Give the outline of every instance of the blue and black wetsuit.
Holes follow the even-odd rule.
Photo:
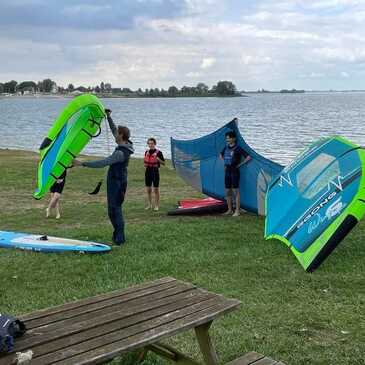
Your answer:
[[[104,159],[95,161],[84,162],[82,166],[94,168],[101,168],[106,166],[110,166],[108,171],[107,180],[107,191],[108,211],[108,215],[114,229],[113,236],[113,242],[119,245],[123,244],[125,241],[124,225],[125,226],[121,207],[123,203],[127,187],[127,180],[128,174],[127,169],[129,161],[130,155],[134,153],[133,144],[130,142],[121,144],[116,147],[113,153],[108,157]],[[111,117],[109,115],[108,119],[109,125],[115,137],[117,129]]]
[[[225,171],[225,189],[238,189],[240,180],[240,171],[238,166],[242,161],[244,159],[249,156],[246,151],[236,144],[232,146],[228,145],[222,150],[221,155],[224,159]]]

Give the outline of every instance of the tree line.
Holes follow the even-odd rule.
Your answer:
[[[64,94],[76,92],[90,92],[103,95],[108,94],[117,96],[146,97],[180,97],[211,96],[239,96],[240,94],[237,90],[236,86],[230,81],[220,81],[211,87],[201,82],[194,86],[185,86],[178,88],[173,85],[166,89],[162,88],[150,88],[133,90],[129,88],[118,88],[112,87],[111,83],[107,83],[101,82],[100,85],[92,86],[74,86],[71,82],[67,87],[57,86],[56,82],[50,79],[45,79],[41,81],[36,82],[32,81],[23,81],[19,83],[13,80],[3,83],[0,82],[0,93],[14,94],[35,93],[52,93]]]

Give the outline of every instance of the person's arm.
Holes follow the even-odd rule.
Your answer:
[[[111,116],[111,110],[109,109],[105,109],[106,114],[109,126],[112,133],[115,138],[117,133],[117,128]]]
[[[59,177],[56,181],[59,185],[60,184],[65,180],[67,172],[66,174],[66,170],[67,171],[66,169]]]
[[[224,160],[224,155],[226,147],[224,148],[223,149],[220,154],[219,156],[221,160]]]
[[[159,151],[157,155],[157,160],[158,160],[160,164],[164,166],[165,164],[165,159],[161,151]]]
[[[239,152],[243,157],[243,161],[237,165],[237,168],[239,168],[243,165],[245,164],[252,159],[250,155],[245,151],[241,148],[239,151]]]
[[[116,163],[124,162],[126,158],[125,154],[121,151],[117,151],[119,150],[113,152],[113,154],[104,159],[91,161],[82,162],[82,166],[92,168],[101,168],[112,165]]]

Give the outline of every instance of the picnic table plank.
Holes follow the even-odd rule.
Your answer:
[[[259,353],[255,352],[250,352],[232,361],[225,365],[285,365],[283,362],[274,360]]]
[[[126,318],[122,320],[112,322],[99,327],[95,327],[65,337],[61,337],[51,342],[47,343],[47,347],[43,344],[32,347],[33,355],[34,358],[49,353],[81,343],[84,341],[100,337],[102,335],[110,334],[115,331],[125,329],[136,323],[139,323],[160,317],[163,314],[168,315],[173,312],[195,304],[202,303],[214,297],[211,293],[206,293],[199,296],[192,297],[185,301],[181,301],[174,302],[167,306],[161,307],[157,307],[149,311]]]
[[[194,288],[195,285],[175,282],[171,282],[150,288],[143,289],[130,293],[126,293],[121,292],[120,295],[110,298],[69,309],[64,310],[56,313],[49,314],[40,318],[25,321],[28,329],[39,327],[45,325],[49,325],[55,322],[75,317],[81,315],[85,315],[91,312],[102,311],[106,308],[124,303],[143,296],[151,295],[151,299],[172,295],[171,293],[175,293],[179,291],[189,290]]]
[[[30,328],[24,337],[16,340],[15,351],[33,350],[32,365],[101,364],[122,353],[137,350],[164,350],[164,354],[172,354],[178,364],[197,364],[193,359],[157,343],[160,340],[190,329],[195,328],[198,341],[207,365],[216,365],[218,360],[208,333],[211,322],[216,318],[237,308],[241,302],[198,288],[194,285],[171,278],[165,278],[133,287],[99,295],[27,314],[21,317]],[[0,356],[0,365],[8,365],[14,361],[15,353]]]
[[[163,278],[141,284],[127,288],[113,291],[106,293],[101,294],[86,298],[77,300],[48,308],[42,309],[29,313],[23,315],[19,317],[20,320],[24,321],[29,321],[46,316],[57,313],[66,311],[66,310],[75,308],[96,302],[101,302],[99,301],[110,299],[114,297],[135,292],[145,289],[150,288],[157,287],[160,285],[172,282],[177,282],[177,280],[171,277]]]
[[[219,304],[212,304],[217,301],[213,299],[206,308],[198,310],[190,314],[179,317],[177,312],[177,318],[170,317],[171,321],[164,324],[163,319],[158,319],[149,325],[155,326],[149,329],[140,324],[140,328],[134,327],[135,331],[140,330],[140,332],[122,339],[117,340],[117,335],[113,338],[113,342],[107,344],[93,343],[94,346],[87,352],[85,346],[86,342],[83,343],[79,350],[84,352],[77,354],[77,348],[67,348],[67,353],[62,355],[66,358],[57,362],[58,365],[85,364],[100,364],[115,357],[120,354],[127,351],[131,351],[148,345],[167,337],[172,336],[184,330],[190,329],[210,321],[214,318],[232,310],[238,305],[237,301],[232,301],[228,306],[226,301],[221,300]],[[50,364],[53,362],[40,362],[42,358],[34,359],[34,365],[41,365]],[[54,359],[51,355],[49,360]],[[122,336],[124,334],[118,333]]]
[[[162,316],[159,316],[147,321],[141,322],[94,338],[95,339],[87,339],[80,343],[60,349],[59,351],[52,352],[49,356],[47,355],[36,362],[37,365],[41,365],[48,364],[47,360],[47,356],[53,360],[59,361],[68,357],[74,356],[87,351],[100,347],[104,347],[112,343],[123,340],[128,341],[131,337],[141,335],[146,332],[155,330],[159,332],[159,328],[163,325],[167,325],[190,314],[196,313],[212,306],[216,302],[215,298],[181,309],[178,309],[173,312],[168,313]]]
[[[265,357],[261,359],[254,363],[254,365],[273,365],[277,364],[277,361],[267,357]]]
[[[265,357],[264,355],[258,353],[253,351],[246,354],[232,361],[225,365],[250,365],[254,363],[256,361]]]
[[[15,346],[15,351],[21,351],[30,347],[39,345],[64,336],[69,335],[112,323],[118,321],[124,321],[129,317],[134,316],[138,319],[140,314],[156,308],[160,308],[160,312],[169,311],[167,305],[178,302],[183,302],[193,297],[206,295],[210,296],[215,295],[202,290],[186,290],[164,298],[157,299],[153,301],[144,299],[138,299],[134,302],[130,302],[128,306],[123,306],[117,310],[109,311],[96,316],[79,316],[78,320],[72,319],[67,319],[51,325],[37,328],[30,331],[23,337],[17,340]],[[1,357],[0,364],[1,365]]]

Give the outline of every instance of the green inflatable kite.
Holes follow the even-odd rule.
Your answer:
[[[84,94],[73,99],[65,108],[58,117],[49,131],[40,148],[40,160],[38,168],[38,186],[33,195],[34,199],[40,199],[48,192],[50,188],[66,169],[71,166],[73,161],[92,138],[98,136],[101,130],[101,122],[105,116],[104,107],[96,96],[89,94]]]

